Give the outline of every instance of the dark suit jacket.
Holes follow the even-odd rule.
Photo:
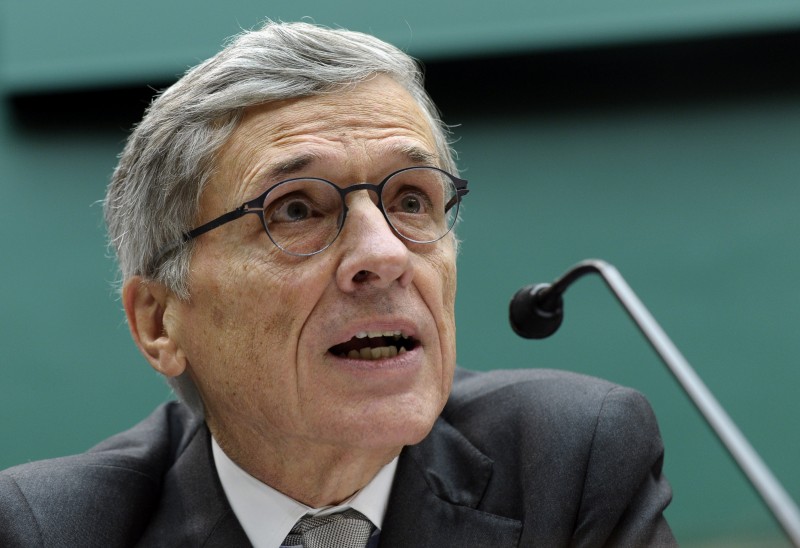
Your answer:
[[[419,444],[402,450],[380,540],[382,547],[643,546],[674,545],[674,540],[662,514],[672,495],[661,473],[663,450],[656,422],[649,405],[637,392],[595,379],[563,372],[537,370],[473,373],[459,370],[449,402],[427,438]],[[181,404],[171,403],[161,406],[147,420],[80,455],[20,465],[0,473],[0,546],[217,546],[225,548],[250,545],[226,499],[213,465],[208,428]]]

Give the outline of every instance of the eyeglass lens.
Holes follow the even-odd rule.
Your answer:
[[[319,179],[297,179],[281,183],[265,196],[263,204],[263,222],[269,236],[276,245],[287,252],[299,255],[309,255],[324,249],[334,241],[342,227],[344,215],[344,204],[341,190],[332,183]],[[422,167],[400,171],[385,181],[380,198],[386,218],[397,233],[411,242],[428,243],[441,239],[452,227],[458,214],[458,198],[455,183],[447,174],[436,169]]]

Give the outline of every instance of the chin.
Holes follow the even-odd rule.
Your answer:
[[[441,410],[439,406],[429,404],[421,407],[407,405],[383,407],[379,410],[366,411],[360,418],[359,425],[352,425],[361,430],[360,445],[367,447],[401,448],[407,445],[413,445],[422,441],[430,432]]]

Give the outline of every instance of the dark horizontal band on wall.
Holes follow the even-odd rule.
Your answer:
[[[797,57],[800,50],[800,31],[751,34],[727,37],[562,50],[535,54],[453,60],[445,63],[432,63],[428,71],[427,86],[434,99],[455,109],[480,109],[486,111],[508,112],[507,105],[512,102],[517,109],[540,111],[604,108],[658,102],[674,103],[678,102],[714,100],[759,94],[788,93],[800,94],[800,72],[797,68]]]

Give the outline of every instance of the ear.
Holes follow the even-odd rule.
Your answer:
[[[186,368],[186,358],[175,337],[175,333],[171,333],[167,315],[178,302],[176,297],[162,284],[136,276],[125,281],[122,293],[123,304],[132,336],[140,350],[153,368],[166,376],[173,377],[182,374]]]

